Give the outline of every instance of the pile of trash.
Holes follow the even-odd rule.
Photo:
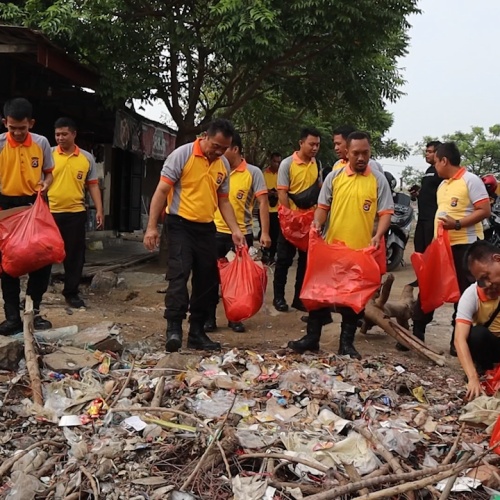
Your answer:
[[[0,498],[12,500],[45,499],[228,499],[243,500],[363,498],[495,498],[500,488],[500,471],[494,466],[500,457],[491,451],[488,433],[500,413],[500,398],[483,396],[463,409],[464,382],[461,374],[446,378],[438,376],[434,367],[427,371],[412,369],[410,358],[405,366],[391,362],[389,356],[375,356],[359,361],[333,355],[319,356],[233,350],[205,357],[191,352],[156,355],[143,349],[125,350],[120,342],[119,329],[113,324],[102,324],[82,332],[71,330],[35,334],[42,363],[41,378],[44,406],[34,404],[30,378],[22,360],[17,371],[0,370]]]

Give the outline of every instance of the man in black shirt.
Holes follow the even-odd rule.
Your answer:
[[[439,141],[432,141],[426,144],[425,156],[426,162],[430,165],[422,178],[421,187],[415,186],[410,189],[410,194],[418,199],[418,219],[414,239],[415,252],[423,253],[434,237],[434,221],[437,208],[437,200],[436,196],[437,190],[442,180],[438,175],[435,166],[435,154],[437,147],[442,143]]]

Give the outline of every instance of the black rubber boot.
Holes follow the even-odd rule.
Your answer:
[[[208,333],[216,331],[218,327],[217,328],[216,318],[215,314],[213,314],[205,321],[204,326],[204,331]]]
[[[212,351],[221,350],[221,343],[212,341],[206,334],[201,323],[191,321],[190,326],[188,337],[187,347],[190,349]]]
[[[34,300],[33,304],[34,314],[34,329],[39,331],[40,330],[47,330],[52,328],[52,323],[48,320],[44,318],[40,315],[40,302],[35,302]]]
[[[322,322],[321,318],[316,318],[312,319],[309,317],[307,325],[307,332],[305,336],[300,339],[296,341],[290,341],[287,347],[301,354],[307,351],[318,352],[320,347],[319,344],[320,339],[322,330]]]
[[[244,333],[246,330],[244,324],[241,322],[233,322],[229,321],[228,323],[228,327],[231,328],[234,332],[239,333]]]
[[[353,344],[357,327],[356,325],[342,323],[338,354],[340,355],[349,356],[356,359],[361,359],[361,355],[359,353],[355,348]]]
[[[322,320],[322,322],[323,326],[333,323],[333,320],[331,314],[329,316],[325,316]],[[307,323],[309,318],[309,315],[302,315],[300,319],[302,322]]]
[[[419,339],[423,342],[425,342],[425,333],[426,325],[415,322],[413,326],[413,335]],[[410,350],[404,345],[398,342],[396,345],[396,349],[402,352],[406,352]]]
[[[287,312],[289,308],[288,305],[283,297],[278,297],[273,299],[273,305],[277,311],[282,312]]]
[[[176,320],[167,320],[166,341],[166,352],[177,352],[181,348],[182,344],[182,321]]]
[[[20,314],[19,306],[16,304],[13,305],[9,304],[4,304],[5,317],[6,319],[0,323],[0,335],[7,336],[14,335],[23,331],[23,325]]]

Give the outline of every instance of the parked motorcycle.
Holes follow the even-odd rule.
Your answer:
[[[387,271],[391,272],[398,268],[403,262],[405,248],[409,239],[412,224],[414,216],[414,211],[411,205],[411,197],[404,193],[394,191],[396,184],[396,179],[388,172],[384,173],[390,185],[394,201],[394,213],[391,218],[391,224],[388,231],[385,236],[386,246],[386,251]]]
[[[500,248],[500,197],[497,197],[491,208],[491,216],[487,219],[483,220],[483,224],[484,236],[485,240]]]

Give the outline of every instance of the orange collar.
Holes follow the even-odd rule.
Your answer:
[[[345,171],[348,176],[351,176],[359,173],[351,169],[350,165],[346,161]],[[371,173],[371,169],[369,165],[367,165],[366,169],[360,175],[367,176]]]
[[[499,299],[493,299],[487,296],[484,290],[480,287],[476,285],[478,297],[481,302],[485,302],[497,300]]]
[[[461,178],[466,172],[467,171],[465,167],[461,166],[459,169],[456,173],[451,179],[453,180],[457,180]]]
[[[73,153],[69,154],[63,151],[59,145],[58,145],[56,149],[58,153],[63,155],[70,156],[77,156],[80,154],[80,150],[78,146],[76,145],[75,144],[75,149]]]
[[[196,155],[194,156],[205,157],[200,144],[201,138],[199,138],[195,140],[193,144],[193,154]]]
[[[233,169],[231,173],[236,172],[244,172],[247,168],[247,163],[245,159],[242,159],[241,163],[234,169]]]
[[[32,144],[32,138],[31,133],[28,132],[28,133],[23,143],[20,143],[14,140],[11,136],[10,132],[8,132],[7,135],[7,140],[10,146],[14,148],[21,146],[30,147]]]
[[[297,151],[295,152],[294,152],[292,157],[294,162],[297,164],[302,165],[308,165],[312,163],[316,163],[315,157],[314,159],[313,157],[309,163],[304,162],[299,156]]]

